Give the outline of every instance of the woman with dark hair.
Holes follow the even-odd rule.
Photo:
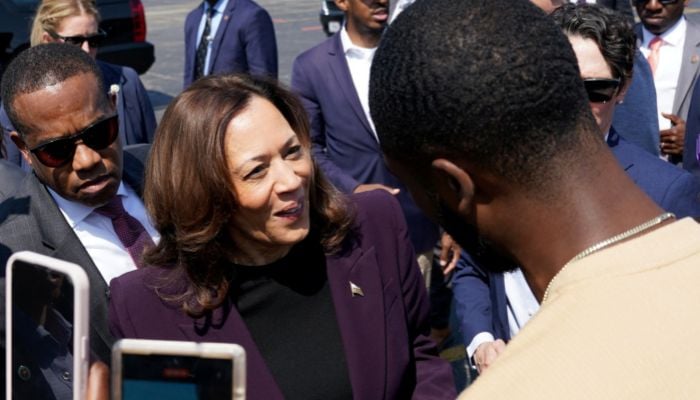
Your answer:
[[[346,198],[327,182],[311,158],[309,128],[304,109],[290,92],[263,78],[216,76],[198,80],[170,104],[161,121],[147,169],[145,202],[162,237],[158,245],[145,254],[150,266],[111,281],[111,328],[116,337],[227,342],[242,344],[247,353],[247,396],[252,399],[451,398],[455,396],[449,366],[438,358],[429,337],[427,298],[399,205],[391,195],[378,191]]]

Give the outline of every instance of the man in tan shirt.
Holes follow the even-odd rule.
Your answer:
[[[587,399],[700,398],[700,385],[695,377],[700,371],[700,291],[700,226],[691,219],[674,222],[674,216],[663,211],[631,181],[607,147],[593,118],[574,54],[565,35],[547,16],[526,0],[435,0],[414,3],[387,31],[377,51],[371,73],[370,108],[388,165],[411,191],[417,203],[487,268],[505,271],[519,264],[542,309],[466,393],[466,398]]]

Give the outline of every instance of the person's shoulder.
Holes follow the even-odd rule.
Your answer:
[[[227,12],[232,12],[232,17],[237,18],[239,20],[250,20],[250,22],[263,18],[267,20],[272,20],[267,10],[263,6],[252,0],[230,0],[226,7]]]
[[[125,145],[124,148],[125,163],[130,162],[137,162],[142,169],[146,162],[150,153],[151,145],[150,143],[138,143],[140,144]]]
[[[325,55],[332,51],[334,47],[334,43],[337,39],[336,37],[337,33],[332,36],[324,40],[318,44],[304,51],[297,56],[294,63],[314,63],[318,57]]]
[[[121,69],[121,75],[125,78],[127,82],[140,80],[138,73],[132,68],[127,66],[122,66]]]
[[[700,16],[695,16],[695,14],[686,14],[686,23],[687,31],[689,32],[693,31],[696,35],[700,35]]]
[[[187,13],[186,18],[186,24],[189,23],[192,18],[195,18],[196,15],[203,12],[203,2],[199,2],[201,3],[195,7]]]
[[[130,299],[140,301],[148,297],[157,296],[157,292],[153,288],[160,286],[158,282],[165,282],[167,279],[168,270],[161,267],[147,266],[123,274],[113,279],[110,283],[111,291],[112,295],[116,296],[122,299]]]
[[[395,196],[384,190],[374,190],[355,194],[350,196],[350,201],[353,203],[356,210],[356,220],[359,226],[363,226],[369,224],[375,227],[387,226],[386,222],[397,218],[403,218],[400,206]]]
[[[9,192],[15,189],[27,173],[18,166],[4,159],[0,159],[0,182],[2,182],[2,191]],[[11,186],[12,190],[8,190]]]
[[[691,174],[684,170],[658,158],[636,145],[625,140],[621,137],[615,153],[626,159],[642,172],[646,174],[648,172],[650,176],[659,179],[675,179],[686,175],[692,178]]]

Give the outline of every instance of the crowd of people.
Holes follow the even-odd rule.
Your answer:
[[[684,16],[685,0],[584,1],[540,0],[334,0],[346,17],[341,31],[295,58],[290,89],[277,82],[277,48],[271,15],[252,0],[205,0],[186,17],[184,89],[168,106],[158,125],[144,87],[132,69],[94,60],[103,33],[94,0],[42,0],[33,22],[32,45],[9,64],[0,83],[3,158],[0,162],[0,265],[16,251],[29,250],[79,264],[90,280],[90,351],[94,362],[88,398],[105,399],[111,346],[119,338],[133,338],[237,343],[247,351],[246,394],[250,399],[443,399],[464,398],[696,398],[700,326],[694,323],[700,304],[695,288],[700,274],[700,170],[700,91],[698,87],[700,27]],[[36,369],[28,380],[10,371],[25,395],[51,392],[59,370],[49,365]],[[454,370],[438,353],[447,336],[461,338],[467,364]],[[473,382],[462,382],[466,367],[480,373]],[[64,380],[54,398],[68,399]],[[641,21],[634,25],[633,7]]]

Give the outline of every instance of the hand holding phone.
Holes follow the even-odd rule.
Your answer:
[[[224,399],[241,400],[245,399],[245,353],[242,347],[236,344],[214,343],[202,343],[156,340],[123,339],[114,344],[112,355],[112,400],[166,399],[171,400],[217,400]]]
[[[6,267],[6,371],[7,399],[36,399],[81,400],[85,398],[85,390],[89,350],[88,339],[89,287],[87,275],[78,265],[31,252],[19,252],[11,255]]]

